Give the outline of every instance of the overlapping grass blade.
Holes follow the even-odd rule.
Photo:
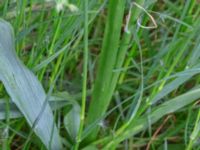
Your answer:
[[[190,136],[190,140],[188,144],[186,149],[189,150],[194,149],[192,148],[195,143],[196,142],[197,142],[199,134],[200,128],[200,111],[199,111],[197,116],[194,128]]]
[[[162,90],[156,94],[154,98],[152,99],[151,103],[154,104],[160,100],[165,96],[169,94],[171,92],[176,89],[190,79],[195,75],[199,73],[198,71],[196,72],[190,72],[183,76],[180,76],[175,79],[164,86]],[[196,69],[194,68],[198,69],[199,67],[199,65],[198,65],[193,68]],[[188,70],[184,71],[187,72],[187,71]]]
[[[152,113],[144,116],[136,120],[133,120],[133,121],[122,134],[123,135],[115,135],[114,139],[110,142],[109,143],[107,146],[108,147],[112,146],[112,144],[121,142],[122,141],[128,137],[132,136],[148,128],[149,124],[148,119],[150,118],[152,124],[154,123],[167,114],[175,112],[181,108],[182,108],[192,103],[199,98],[200,98],[200,89],[195,89],[177,97],[162,104],[153,109]]]
[[[60,99],[59,97],[53,97],[55,96],[51,97],[50,96],[49,103],[50,105],[52,110],[55,110],[60,109],[65,106],[67,105],[71,105],[71,103],[68,103],[70,102],[64,99]],[[23,115],[18,108],[13,102],[10,102],[9,105],[9,117],[10,119],[19,118],[23,117]],[[6,119],[6,105],[5,101],[7,100],[1,99],[0,100],[0,120],[2,120]]]
[[[102,116],[105,112],[110,102],[113,92],[113,87],[112,89],[110,88],[111,84],[111,80],[113,75],[113,71],[115,66],[115,63],[117,58],[117,54],[119,46],[120,35],[124,13],[125,1],[117,0],[111,0],[109,1],[108,12],[109,10],[108,15],[105,32],[104,37],[102,50],[100,56],[99,64],[97,72],[96,81],[94,85],[94,91],[93,89],[92,100],[89,108],[88,119],[88,124],[92,123]],[[99,128],[100,127],[96,127],[91,134],[88,139],[91,140],[95,138],[98,132]]]
[[[77,136],[80,125],[80,114],[81,110],[80,106],[76,103],[74,105],[73,103],[71,110],[65,115],[64,120],[64,124],[66,129],[71,137],[74,141],[76,140],[76,136]]]
[[[41,140],[48,149],[61,149],[62,147],[58,131],[54,123],[54,119],[52,111],[48,103],[45,105],[42,115],[38,116],[45,102],[46,96],[45,92],[43,88],[40,83],[31,71],[30,71],[21,63],[16,54],[14,46],[14,35],[13,30],[10,24],[4,20],[0,20],[0,79],[3,83],[6,89],[12,100],[20,110],[25,117],[30,126],[32,126],[37,118],[40,118],[37,124],[34,129],[35,133]]]

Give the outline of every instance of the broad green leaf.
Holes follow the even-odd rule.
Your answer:
[[[59,134],[54,122],[54,117],[51,109],[48,102],[45,104],[46,96],[45,91],[38,80],[32,72],[28,70],[25,66],[19,59],[16,54],[14,46],[14,35],[13,30],[10,24],[4,20],[0,20],[0,79],[3,83],[8,94],[24,116],[31,127],[35,124],[36,120],[37,122],[33,129],[35,133],[41,140],[48,149],[58,150],[62,149],[62,146],[60,140]]]
[[[75,140],[79,129],[80,123],[80,106],[77,104],[73,104],[71,110],[65,115],[64,120],[64,124],[66,129],[73,140]]]
[[[69,102],[67,100],[63,99],[61,99],[58,97],[51,96],[49,100],[50,105],[52,110],[56,110],[61,108],[67,105],[69,105]],[[9,116],[7,116],[11,119],[19,118],[23,117],[22,113],[20,111],[17,107],[13,102],[10,102],[9,105]],[[6,104],[4,99],[0,99],[0,120],[2,120],[6,119]]]
[[[81,94],[80,96],[79,94],[77,95],[71,95],[67,92],[63,92],[61,93],[57,93],[55,96],[60,98],[62,101],[62,99],[66,99],[68,100],[68,104],[71,105],[71,108],[64,117],[64,124],[65,128],[69,134],[71,138],[75,141],[77,136],[78,131],[80,126],[80,115],[81,109],[77,101],[75,100],[80,99]]]

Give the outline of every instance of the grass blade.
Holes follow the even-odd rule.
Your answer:
[[[14,45],[14,37],[13,30],[10,24],[0,19],[0,79],[3,83],[8,93],[13,101],[20,110],[25,117],[30,126],[32,126],[34,122],[42,108],[44,101],[45,103],[46,96],[45,92],[43,88],[37,79],[20,61],[17,56],[15,52]],[[40,119],[34,130],[36,134],[41,140],[48,149],[61,149],[62,146],[59,137],[58,131],[54,124],[54,119],[51,108],[50,108],[49,104],[47,104],[43,113],[40,117]],[[52,134],[52,139],[50,138]]]
[[[105,112],[110,102],[113,93],[113,89],[110,89],[112,76],[116,61],[119,43],[121,29],[124,12],[125,1],[117,0],[111,0],[109,1],[108,12],[109,10],[108,15],[104,38],[102,50],[100,55],[99,66],[97,71],[97,75],[92,96],[92,100],[89,108],[88,119],[88,124],[89,124],[93,123],[96,119],[100,118]],[[88,139],[91,140],[95,138],[98,132],[99,128],[97,126],[91,134]]]
[[[76,103],[75,102],[72,106],[71,110],[65,115],[64,120],[65,127],[68,132],[70,136],[74,141],[76,140],[76,136],[77,136],[80,125],[80,113],[81,109],[79,105]]]
[[[50,105],[52,110],[56,110],[61,108],[67,105],[70,105],[70,102],[64,99],[60,99],[59,97],[50,97],[49,102]],[[19,118],[23,117],[23,116],[20,111],[17,107],[13,102],[10,102],[9,105],[10,108],[9,113],[9,118],[12,119]],[[6,119],[6,102],[3,101],[5,101],[4,99],[0,99],[0,120],[2,120]]]
[[[122,134],[123,135],[115,135],[114,140],[108,143],[107,147],[113,146],[111,145],[114,144],[118,143],[122,141],[128,137],[132,136],[148,128],[149,124],[148,123],[148,119],[150,118],[152,124],[154,123],[164,116],[170,113],[176,112],[178,110],[192,103],[200,97],[200,89],[195,89],[177,97],[162,104],[154,109],[151,114],[146,115],[135,121],[133,119],[133,121]]]

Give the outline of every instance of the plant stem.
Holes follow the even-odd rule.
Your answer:
[[[83,72],[83,76],[82,93],[82,100],[80,120],[80,125],[77,137],[76,145],[75,146],[75,150],[78,150],[79,145],[81,141],[81,137],[84,125],[85,117],[85,110],[87,95],[87,80],[88,64],[88,51],[89,53],[88,46],[88,0],[85,0],[84,3],[84,57]]]
[[[124,14],[125,1],[119,0],[111,0],[109,1],[108,12],[108,17],[106,23],[106,27],[104,35],[102,51],[101,51],[98,69],[96,79],[92,96],[92,100],[90,104],[88,116],[88,124],[92,124],[94,122],[104,114],[111,100],[114,90],[114,88],[111,88],[113,74],[115,74],[113,71],[115,67],[115,64],[117,60],[117,55],[119,48],[120,35],[121,33],[122,22]],[[91,141],[92,140],[96,137],[99,130],[98,124],[97,126],[96,124],[96,128],[92,130],[90,135],[88,137],[87,141]]]

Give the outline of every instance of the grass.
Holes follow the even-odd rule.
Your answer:
[[[184,149],[188,150],[199,149],[200,118],[199,103],[200,93],[199,89],[200,45],[200,3],[195,0],[185,1],[179,0],[175,1],[167,0],[160,1],[156,0],[137,0],[133,1],[129,0],[68,0],[42,1],[34,0],[0,1],[0,13],[1,17],[0,26],[0,135],[0,149],[4,150],[15,149],[77,149],[144,149],[149,150],[172,149]],[[12,27],[16,36],[13,35]]]
[[[117,58],[118,48],[120,36],[122,22],[124,11],[125,2],[120,0],[118,1],[109,1],[108,12],[108,17],[107,19],[102,50],[99,61],[99,65],[92,95],[92,99],[90,105],[88,115],[88,124],[90,124],[95,121],[102,116],[105,112],[111,99],[112,95],[116,82],[112,82],[113,75],[114,73],[113,72]],[[89,139],[91,135],[91,139],[88,140],[93,140],[96,136],[98,132],[98,126],[96,126],[92,132],[88,137]]]

